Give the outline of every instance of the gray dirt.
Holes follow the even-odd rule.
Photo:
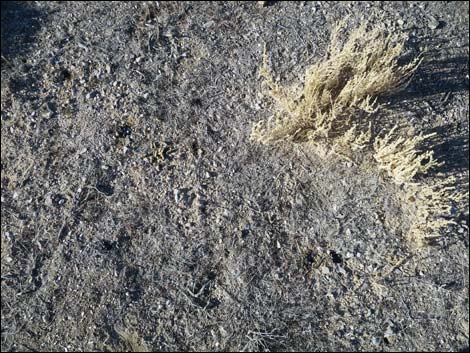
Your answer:
[[[396,188],[373,168],[360,168],[343,160],[323,162],[302,145],[261,146],[248,140],[252,123],[274,114],[272,101],[261,95],[258,74],[265,42],[271,65],[283,83],[300,82],[305,68],[324,56],[333,24],[349,15],[350,28],[367,20],[384,21],[391,29],[409,32],[408,57],[424,52],[424,61],[407,89],[382,99],[385,108],[379,118],[386,122],[405,119],[421,131],[438,133],[442,140],[435,152],[446,164],[439,172],[468,178],[469,76],[469,2],[268,2],[267,7],[254,2],[12,2],[2,2],[1,130],[1,351],[238,350],[287,351],[468,351],[469,327],[469,269],[468,212],[456,213],[457,224],[433,244],[418,249],[406,241]]]

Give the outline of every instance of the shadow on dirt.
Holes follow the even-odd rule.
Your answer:
[[[392,95],[384,98],[391,104],[387,107],[399,114],[404,113],[432,123],[432,119],[438,116],[446,117],[453,97],[460,96],[469,90],[469,67],[468,56],[457,48],[453,48],[451,43],[442,38],[415,38],[411,45],[417,48],[417,44],[424,44],[429,48],[441,48],[439,49],[431,49],[424,53],[424,60],[418,68],[408,86]],[[435,151],[435,158],[446,163],[430,173],[432,174],[443,173],[455,175],[469,169],[469,148],[468,125],[463,122],[453,122],[442,126],[426,129],[424,133],[436,133],[439,137],[439,141],[430,141],[429,147]],[[443,52],[462,53],[451,55],[442,60]]]
[[[404,89],[387,98],[391,105],[401,111],[415,111],[417,106],[421,108],[423,102],[436,113],[440,114],[444,112],[447,105],[446,103],[452,95],[468,91],[469,87],[468,68],[468,57],[462,56],[456,56],[441,60],[430,60],[423,62],[417,70],[409,85]]]
[[[442,60],[430,60],[424,63],[419,67],[409,88],[408,97],[417,99],[442,93],[455,93],[468,90],[469,84],[469,80],[467,76],[468,72],[468,57],[462,56],[457,56]]]
[[[37,84],[40,74],[38,70],[33,70],[34,63],[29,62],[35,49],[36,35],[39,30],[45,21],[47,14],[32,2],[8,1],[1,1],[1,63],[2,81],[6,82],[11,93],[15,94],[18,99],[23,102],[29,101],[33,102],[37,100]]]
[[[2,68],[4,68],[4,64],[9,62],[16,57],[25,55],[30,49],[31,45],[34,41],[35,34],[39,29],[46,16],[35,6],[28,2],[12,1],[1,1],[1,42]]]
[[[408,89],[396,98],[402,98],[397,104],[398,108],[403,106],[410,111],[422,110],[418,113],[423,114],[423,102],[427,107],[426,111],[430,111],[432,115],[445,115],[448,107],[446,103],[452,95],[461,94],[468,91],[469,87],[468,70],[468,57],[452,57],[442,61],[431,60],[423,64],[417,71]],[[436,159],[445,163],[436,169],[436,173],[454,174],[463,172],[469,169],[469,145],[468,126],[462,122],[455,122],[426,130],[425,133],[436,133],[440,141],[434,141],[432,148],[434,150]]]
[[[427,133],[436,133],[442,140],[441,144],[434,145],[433,149],[437,160],[446,162],[443,166],[439,167],[439,172],[450,174],[461,173],[469,169],[470,164],[469,159],[469,140],[468,131],[463,130],[454,125],[446,125],[429,130]]]
[[[447,39],[446,38],[418,37],[410,38],[409,47],[413,49],[409,57],[402,58],[404,65],[414,58],[420,50],[417,47],[423,46],[429,49],[422,53],[424,59],[413,76],[411,81],[407,87],[386,97],[393,108],[399,111],[410,111],[417,113],[425,107],[435,113],[442,114],[447,108],[447,103],[453,95],[468,91],[469,87],[469,69],[468,54]]]

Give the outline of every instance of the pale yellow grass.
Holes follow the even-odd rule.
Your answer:
[[[343,138],[346,131],[369,125],[367,121],[358,118],[360,111],[370,113],[379,108],[375,100],[379,95],[393,91],[406,84],[419,64],[419,58],[404,66],[398,65],[398,60],[404,51],[405,34],[388,34],[381,28],[370,29],[367,25],[362,25],[351,33],[344,45],[340,44],[339,38],[344,28],[341,24],[334,28],[327,58],[307,68],[302,87],[284,87],[275,81],[267,63],[266,52],[260,74],[264,80],[263,85],[269,94],[277,103],[280,109],[273,118],[256,123],[252,131],[252,139],[264,143],[270,143],[282,140],[298,141]]]
[[[307,68],[303,85],[286,87],[277,82],[268,66],[266,48],[260,75],[264,80],[263,87],[279,108],[273,117],[259,122],[253,126],[251,137],[255,141],[266,144],[284,141],[309,142],[319,156],[324,158],[333,154],[349,157],[352,153],[371,147],[375,166],[384,172],[392,182],[400,186],[402,191],[400,196],[408,223],[408,238],[419,244],[445,232],[453,222],[453,211],[464,199],[463,193],[454,188],[455,180],[449,177],[437,180],[416,180],[433,169],[442,166],[443,162],[436,161],[429,145],[437,138],[436,134],[410,133],[411,129],[395,127],[373,138],[372,125],[374,114],[381,107],[377,102],[378,96],[390,93],[406,85],[422,60],[418,57],[405,65],[399,65],[398,60],[403,54],[406,35],[397,33],[389,33],[382,27],[370,28],[367,23],[352,31],[343,46],[339,40],[346,27],[340,23],[333,31],[326,58]],[[422,147],[426,141],[428,146]]]

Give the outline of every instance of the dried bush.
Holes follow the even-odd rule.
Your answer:
[[[421,134],[415,135],[401,131],[397,133],[397,125],[384,135],[376,137],[374,143],[374,157],[378,164],[378,168],[386,172],[393,182],[402,187],[401,199],[409,225],[407,236],[417,244],[421,245],[427,240],[433,239],[448,230],[450,225],[455,224],[454,217],[455,210],[459,208],[465,199],[464,193],[455,187],[457,180],[453,176],[443,177],[439,179],[416,180],[417,174],[424,174],[432,168],[440,167],[445,163],[434,160],[434,151],[419,146],[425,141],[436,137],[435,133],[425,135]]]
[[[378,95],[391,92],[406,84],[420,62],[419,58],[404,66],[398,65],[398,60],[403,52],[405,36],[401,34],[390,34],[379,28],[369,29],[367,25],[362,25],[351,33],[345,44],[341,46],[339,38],[344,30],[344,24],[339,24],[334,30],[326,59],[309,67],[306,71],[303,87],[283,87],[276,82],[267,64],[267,57],[265,52],[263,65],[259,73],[264,80],[263,85],[267,90],[269,95],[278,103],[280,110],[273,118],[258,122],[252,130],[252,139],[264,143],[270,143],[282,140],[299,141],[328,139],[327,144],[331,145],[331,140],[354,137],[346,132],[368,124],[367,113],[375,111],[378,107],[376,100]]]
[[[352,31],[343,46],[340,39],[346,27],[340,23],[333,31],[327,58],[311,66],[306,71],[302,87],[285,87],[276,82],[267,63],[266,47],[260,75],[264,80],[263,86],[281,109],[272,117],[254,125],[251,136],[253,140],[266,144],[282,141],[310,142],[319,157],[328,157],[333,153],[348,157],[351,153],[372,145],[374,158],[379,169],[385,171],[392,181],[403,188],[402,202],[409,222],[408,237],[420,244],[426,239],[440,233],[452,223],[452,209],[463,200],[463,193],[455,190],[451,185],[456,181],[450,177],[436,182],[416,181],[416,176],[444,164],[435,160],[433,151],[421,146],[425,141],[430,142],[437,134],[410,134],[396,126],[384,134],[380,134],[372,140],[372,113],[379,109],[377,97],[394,91],[406,85],[422,60],[418,57],[406,65],[401,66],[397,63],[403,53],[406,35],[388,32],[382,26],[371,29],[365,24]]]
[[[399,184],[411,182],[418,173],[424,173],[433,167],[441,166],[442,164],[433,159],[433,151],[421,151],[419,146],[422,142],[435,136],[435,133],[425,135],[421,134],[413,136],[405,133],[396,134],[398,124],[383,137],[377,136],[374,142],[374,157],[378,164],[379,169],[385,170],[395,183]]]
[[[461,208],[467,198],[464,192],[456,188],[457,180],[453,177],[449,177],[430,181],[404,185],[402,197],[405,211],[410,224],[407,236],[416,244],[421,245],[430,240],[440,237],[444,233],[449,230],[449,226],[457,224],[454,219],[456,210]]]

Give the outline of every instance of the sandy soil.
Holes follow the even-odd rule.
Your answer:
[[[273,103],[261,94],[258,73],[266,42],[270,64],[283,83],[300,82],[305,68],[324,56],[333,24],[349,15],[350,28],[365,21],[382,21],[410,34],[407,54],[410,58],[424,51],[424,61],[407,89],[382,99],[385,108],[377,118],[385,122],[408,121],[420,131],[438,133],[441,139],[435,154],[447,164],[435,172],[468,178],[469,120],[469,11],[468,2],[294,2],[270,2],[263,8],[256,2],[2,2],[1,130],[1,351],[116,351],[123,350],[326,351],[468,351],[469,327],[469,263],[468,212],[456,210],[456,224],[434,243],[418,249],[407,241],[396,187],[373,168],[358,167],[343,160],[322,161],[303,145],[262,146],[248,140],[252,124],[273,114]]]

